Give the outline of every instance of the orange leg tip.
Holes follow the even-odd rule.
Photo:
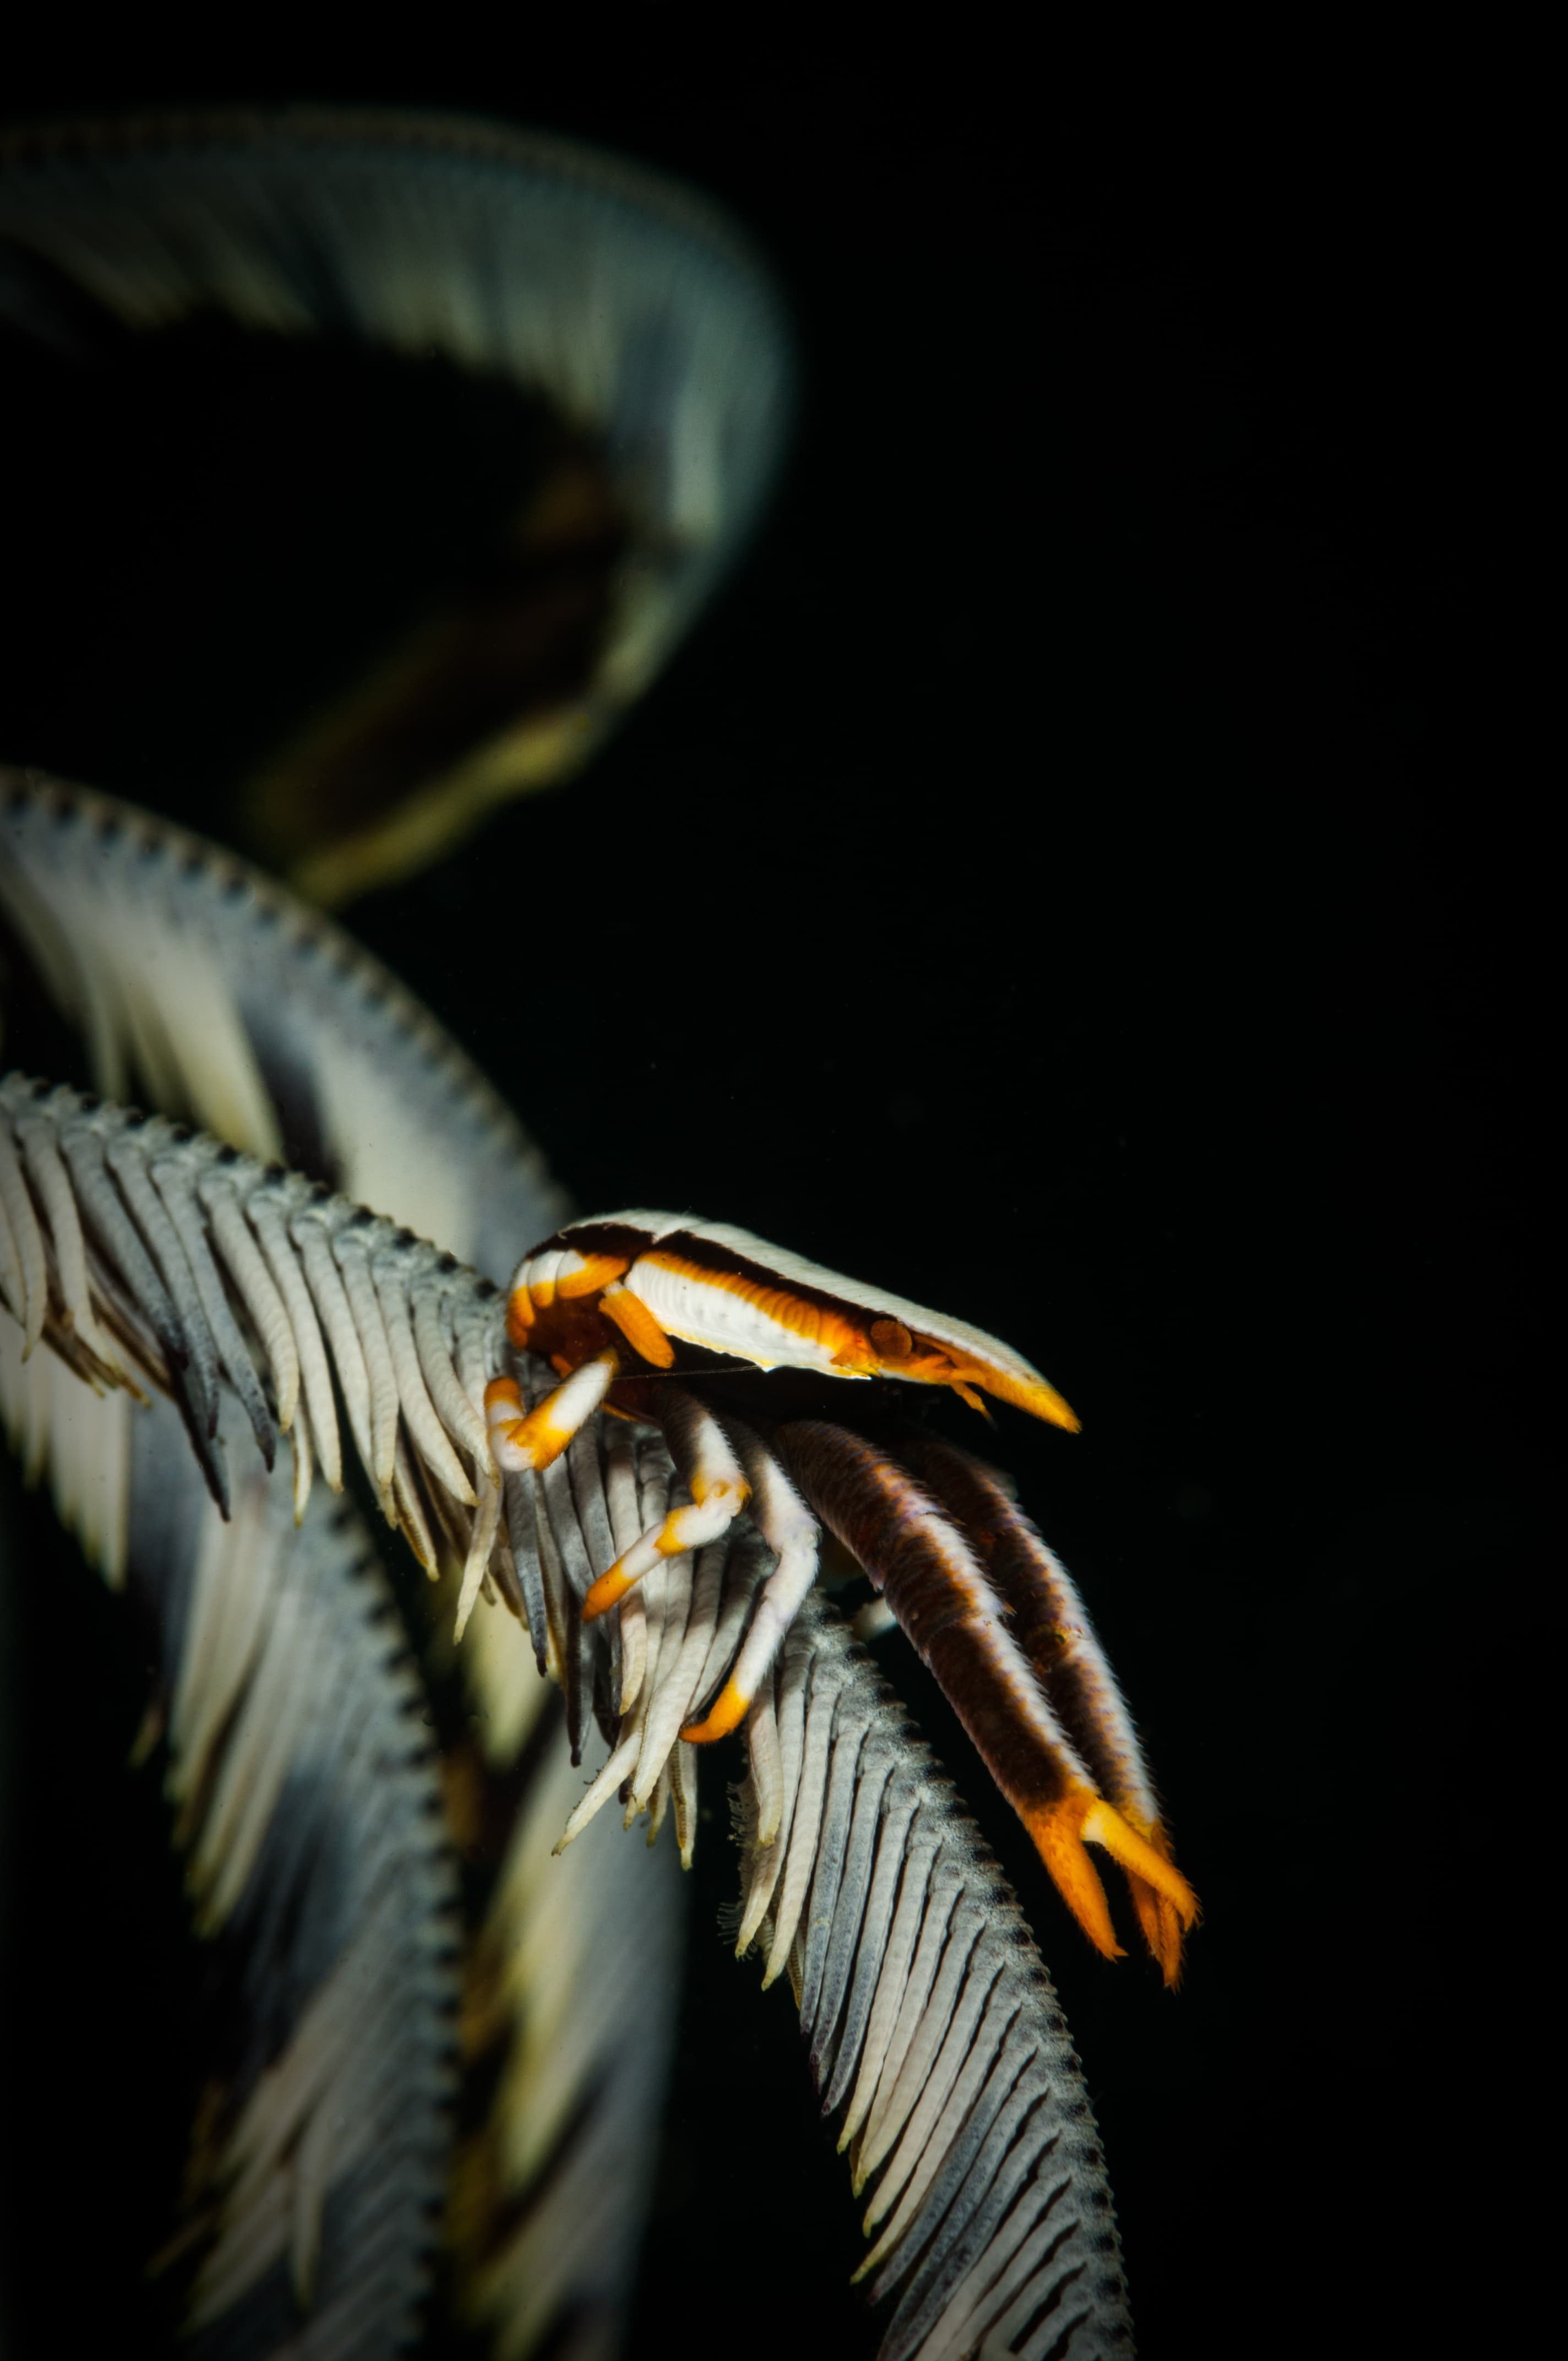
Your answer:
[[[1194,1926],[1200,1915],[1198,1900],[1187,1879],[1146,1839],[1141,1836],[1104,1800],[1097,1797],[1091,1802],[1080,1826],[1083,1841],[1098,1843],[1130,1873],[1143,1879],[1172,1907],[1184,1927]]]
[[[1147,1949],[1160,1969],[1167,1988],[1174,1988],[1179,1981],[1182,1963],[1182,1929],[1173,1905],[1135,1872],[1127,1872],[1127,1883]]]
[[[498,1377],[488,1381],[485,1389],[484,1400],[488,1412],[497,1404],[502,1404],[521,1413],[521,1398],[516,1380],[506,1377]]]
[[[1174,1990],[1179,1982],[1183,1962],[1183,1930],[1173,1906],[1161,1896],[1158,1905],[1161,1938],[1157,1953],[1167,1988]]]
[[[521,1421],[509,1438],[513,1448],[526,1456],[527,1464],[538,1474],[549,1467],[565,1448],[571,1437],[557,1435],[546,1425],[534,1423],[533,1414],[530,1413],[528,1417]]]
[[[730,1679],[725,1685],[708,1715],[703,1721],[685,1727],[680,1733],[684,1741],[696,1744],[710,1743],[731,1733],[744,1719],[752,1700]]]
[[[631,1580],[620,1573],[619,1566],[614,1566],[595,1581],[585,1597],[581,1610],[582,1620],[587,1624],[596,1621],[615,1606],[633,1585]]]
[[[1086,1798],[1079,1790],[1053,1806],[1023,1816],[1044,1864],[1086,1936],[1103,1957],[1113,1960],[1125,1954],[1117,1941],[1103,1885],[1083,1843],[1080,1828]]]

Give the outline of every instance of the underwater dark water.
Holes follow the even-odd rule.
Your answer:
[[[1550,1698],[1563,1610],[1546,1576],[1538,1246],[1545,890],[1526,790],[1489,735],[1467,545],[1484,490],[1465,414],[1483,299],[1480,258],[1402,147],[1253,153],[1231,186],[1214,152],[1060,146],[984,72],[891,93],[786,77],[715,112],[676,71],[551,85],[458,66],[357,80],[292,62],[201,83],[199,95],[358,97],[482,107],[619,146],[712,189],[751,226],[796,309],[804,375],[800,431],[772,514],[735,584],[622,734],[569,789],[512,807],[433,873],[345,913],[508,1092],[583,1205],[693,1205],[1002,1333],[1047,1369],[1084,1419],[1079,1439],[1004,1422],[993,1447],[1084,1588],[1142,1730],[1206,1916],[1177,1998],[1133,1958],[1112,1971],[1087,1951],[901,1641],[879,1643],[1025,1897],[1088,2070],[1115,2187],[1141,2349],[1150,2355],[1403,2351],[1489,2316],[1482,2278],[1449,2243],[1449,2157],[1494,2079],[1461,2000],[1497,1930],[1494,1815]],[[761,2002],[712,1929],[735,1884],[719,1772],[696,1873],[685,2016],[632,2355],[665,2350],[672,2322],[767,2355],[872,2349],[842,2292],[859,2237],[780,1992]],[[136,1914],[171,1924],[178,1896],[103,1886],[150,1806],[111,1792],[136,1715],[128,1688],[51,1769],[36,1698],[13,1776],[60,1784],[61,1864],[79,1840],[124,1940],[108,1965],[64,1866],[31,1862],[29,1895],[60,1878],[60,1949],[27,1994],[49,1993],[61,2049],[59,2148],[15,2202],[27,2238],[60,2235],[56,2191],[128,2189],[115,2231],[129,2262],[137,2207],[179,2158],[148,2152],[148,2053],[179,2043],[184,2002],[140,1957]],[[0,746],[223,832],[198,749],[236,730],[231,684],[182,662],[174,627],[166,683],[83,701],[82,651],[0,691]],[[414,517],[473,494],[488,432],[466,412],[438,476],[406,493]],[[370,538],[340,553],[342,596],[379,596],[401,553]],[[554,1055],[495,987],[550,973]],[[64,80],[37,100],[63,108],[197,89]],[[116,2070],[105,2012],[126,2028],[132,2116],[82,2117]],[[80,1576],[68,1612],[85,1654],[111,1653]],[[82,631],[115,635],[84,549]],[[28,501],[71,450],[27,445]]]

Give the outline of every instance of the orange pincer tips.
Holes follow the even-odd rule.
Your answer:
[[[1146,1943],[1160,1968],[1167,1986],[1173,1987],[1179,1982],[1182,1967],[1183,1923],[1174,1904],[1135,1872],[1126,1872],[1128,1886]]]
[[[1066,1903],[1091,1942],[1107,1960],[1125,1956],[1122,1946],[1117,1942],[1103,1886],[1084,1845],[1082,1832],[1089,1807],[1099,1800],[1089,1790],[1076,1786],[1058,1802],[1025,1814],[1025,1822],[1042,1861]]]
[[[1200,1905],[1190,1883],[1155,1845],[1131,1827],[1109,1802],[1077,1785],[1061,1800],[1027,1816],[1027,1824],[1044,1864],[1089,1938],[1107,1959],[1124,1955],[1115,1937],[1103,1886],[1085,1847],[1092,1841],[1112,1854],[1126,1872],[1140,1927],[1168,1983],[1175,1983],[1179,1972],[1182,1932],[1197,1922]]]
[[[1101,1845],[1130,1873],[1139,1876],[1173,1906],[1184,1927],[1192,1926],[1200,1916],[1197,1898],[1184,1875],[1147,1839],[1140,1834],[1108,1803],[1097,1797],[1085,1816],[1081,1828],[1082,1839]]]

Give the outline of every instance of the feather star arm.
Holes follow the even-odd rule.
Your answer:
[[[783,308],[767,272],[733,221],[696,193],[646,170],[566,140],[476,120],[302,104],[279,113],[230,108],[27,127],[0,137],[0,238],[18,266],[22,321],[69,346],[86,320],[148,340],[192,320],[225,320],[255,337],[327,342],[445,363],[543,406],[554,462],[488,559],[493,581],[470,583],[435,631],[415,631],[272,754],[247,804],[265,851],[318,904],[418,871],[510,795],[569,776],[647,687],[746,540],[779,461],[791,405],[793,358]],[[597,583],[596,628],[582,645],[550,633],[552,574],[565,564]],[[540,670],[529,649],[543,636],[555,657]]]
[[[517,1119],[426,1010],[342,930],[234,856],[115,798],[11,773],[0,796],[0,894],[36,985],[82,1032],[102,1090],[168,1091],[160,1106],[274,1162],[285,1138],[353,1195],[496,1268],[562,1217],[565,1202]],[[567,2314],[612,2337],[628,2299],[650,2182],[678,1982],[673,1962],[685,1894],[671,1848],[621,1847],[609,1831],[552,1864],[549,1850],[581,1791],[558,1730],[559,1699],[538,1680],[509,1616],[474,1615],[457,1658],[473,1744],[444,1752],[445,1794],[461,1795],[472,1894],[474,1814],[493,1832],[481,1913],[465,1931],[464,2062],[492,2096],[466,2136],[445,2191],[459,2262],[453,2301],[510,2356],[520,2356]],[[27,1466],[49,1477],[61,1514],[112,1584],[126,1581],[164,1637],[160,1693],[212,1675],[186,1603],[197,1595],[254,1594],[255,1446],[229,1425],[233,1521],[218,1516],[172,1404],[110,1391],[94,1401],[52,1351],[20,1361],[23,1334],[0,1312],[0,1394]],[[378,1788],[348,1778],[318,1797],[329,1764],[311,1724],[293,1725],[289,1772],[260,1837],[252,1816],[217,1830],[258,1883],[212,1938],[235,1965],[237,2021],[225,2051],[287,2041],[324,1993],[315,1936],[378,1825]],[[251,1224],[222,1196],[212,1208],[225,1261],[250,1249],[248,1301],[278,1289],[282,1329],[258,1340],[280,1362],[275,1410],[302,1449],[337,1426],[328,1348],[279,1208],[260,1202]],[[391,2302],[376,2215],[336,2199],[356,2167],[352,2141],[329,2150],[319,2215],[314,2310],[365,2268]],[[323,1583],[367,1583],[375,1544],[354,1511],[316,1485],[297,1538],[284,1482],[259,1488]],[[280,1958],[249,1942],[254,1927],[291,1926],[291,1828],[305,1809],[343,1815],[310,1872],[322,1889],[297,1922],[305,1952]],[[182,2276],[201,2267],[202,2235],[257,2242],[258,2221],[286,2195],[293,2148],[283,2147],[273,2178],[247,2179],[245,2205],[220,2219],[203,2198],[178,2259]],[[227,2153],[205,2117],[193,2128],[192,2190],[214,2189]],[[435,2005],[423,1982],[374,2016],[378,2040],[403,2044],[409,2007]],[[225,2277],[236,2337],[276,2288],[268,2272],[247,2287]],[[426,2184],[405,2252],[416,2292],[432,2226]],[[450,2033],[452,1968],[442,1934],[432,1949],[443,2038]],[[358,1642],[376,1680],[393,1636],[373,1620]],[[343,1466],[323,1449],[293,1470],[340,1484]],[[413,1343],[430,1357],[433,1312],[421,1297],[412,1307]],[[433,1627],[451,1627],[453,1588],[429,1591]],[[442,1658],[413,1603],[409,1636],[420,1654]],[[647,1973],[634,2010],[615,1995],[620,1977]],[[315,1626],[285,1612],[297,1659]],[[450,2146],[450,2104],[443,2103],[433,2151]],[[282,1365],[298,1332],[301,1384]],[[358,1675],[345,1664],[338,1692],[356,1697]],[[96,1201],[111,1221],[120,1198],[115,1187]],[[133,1257],[139,1234],[127,1220],[120,1245]],[[353,1616],[332,1624],[346,1648]]]

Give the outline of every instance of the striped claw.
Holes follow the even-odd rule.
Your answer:
[[[486,1388],[485,1402],[490,1445],[498,1466],[507,1474],[548,1468],[602,1402],[619,1371],[619,1357],[610,1348],[586,1363],[525,1414],[517,1383],[510,1378],[493,1378]]]

